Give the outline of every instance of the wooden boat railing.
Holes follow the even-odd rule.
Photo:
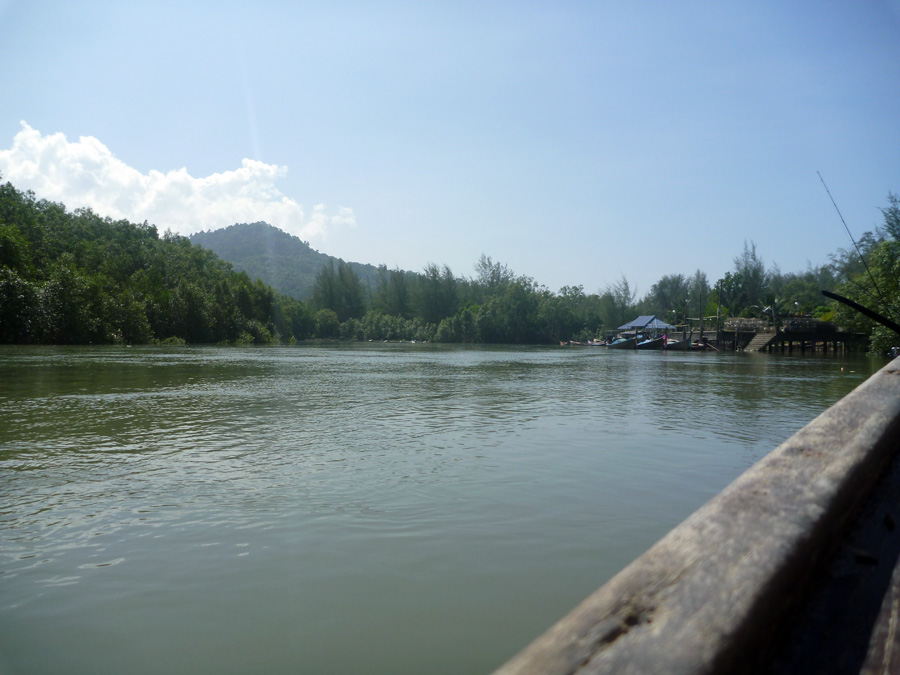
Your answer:
[[[497,671],[502,675],[582,673],[697,673],[900,672],[900,565],[900,460],[900,360],[894,360],[766,456]]]

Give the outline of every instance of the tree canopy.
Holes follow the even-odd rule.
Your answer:
[[[63,205],[42,200],[7,183],[0,186],[0,343],[51,343],[58,344],[174,342],[204,343],[285,342],[308,339],[411,340],[478,343],[552,343],[565,340],[583,341],[611,332],[637,314],[655,314],[672,324],[709,315],[775,317],[798,314],[836,320],[854,330],[871,333],[873,349],[882,350],[899,342],[897,336],[821,296],[821,290],[834,290],[897,319],[900,311],[900,199],[889,194],[883,225],[861,236],[854,250],[838,250],[826,264],[794,274],[767,268],[753,241],[746,242],[731,271],[711,285],[704,272],[663,274],[641,299],[625,276],[592,294],[578,286],[565,286],[556,293],[483,254],[475,264],[473,277],[458,276],[446,265],[428,264],[421,273],[378,267],[366,283],[358,272],[372,267],[316,257],[316,271],[306,302],[282,293],[185,238],[167,232],[160,236],[156,226],[104,219],[86,208],[68,212]],[[271,226],[259,223],[241,228],[241,236],[255,227],[271,245]]]
[[[242,342],[266,342],[306,337],[311,324],[301,303],[277,295],[272,288],[237,271],[212,252],[191,244],[186,238],[167,233],[160,237],[156,227],[102,218],[86,208],[68,212],[63,205],[37,199],[7,183],[0,188],[0,342],[69,344],[138,343],[169,340],[196,343]]]

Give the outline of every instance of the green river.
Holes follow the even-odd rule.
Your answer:
[[[746,469],[885,363],[860,356],[784,356],[767,354],[627,352],[593,348],[483,348],[406,343],[250,348],[224,347],[0,347],[0,674],[281,673],[486,673],[501,664]]]

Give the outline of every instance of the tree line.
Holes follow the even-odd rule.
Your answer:
[[[306,339],[409,340],[467,343],[543,344],[595,338],[640,314],[654,314],[673,324],[704,316],[763,316],[797,314],[835,321],[872,335],[875,350],[896,343],[896,337],[852,312],[825,300],[819,291],[833,289],[866,305],[896,313],[900,287],[900,207],[897,197],[889,194],[884,225],[860,238],[858,250],[838,250],[826,264],[798,273],[786,273],[767,267],[751,241],[734,260],[734,268],[712,284],[704,273],[663,275],[641,299],[625,277],[591,294],[579,286],[566,286],[556,293],[483,254],[474,267],[474,276],[456,276],[447,265],[428,264],[421,273],[379,267],[374,284],[364,284],[348,262],[329,263],[317,274],[311,295],[305,302],[280,294],[187,239],[169,232],[160,235],[155,226],[100,217],[87,208],[68,212],[63,205],[39,199],[8,184],[0,185],[0,343],[87,344],[174,342],[201,343],[284,343]]]
[[[182,237],[168,233],[160,236],[155,226],[102,218],[87,208],[68,212],[63,205],[35,198],[32,192],[21,192],[9,183],[0,186],[0,343],[38,344],[91,344],[169,342],[207,343],[240,342],[263,343],[309,333],[310,315],[301,304],[278,295],[269,287],[233,270],[229,264]]]
[[[733,268],[712,284],[705,273],[663,275],[641,298],[625,276],[595,293],[587,294],[581,286],[566,286],[554,294],[527,276],[518,276],[506,266],[483,255],[476,264],[474,277],[458,277],[446,266],[428,265],[422,273],[379,268],[379,276],[373,289],[363,287],[345,262],[323,268],[316,280],[310,304],[317,317],[328,315],[333,334],[349,339],[426,339],[444,342],[551,343],[560,340],[586,341],[612,331],[638,314],[653,314],[674,325],[711,317],[748,317],[782,322],[795,315],[835,322],[848,330],[870,336],[871,350],[881,352],[900,342],[898,335],[856,312],[821,295],[823,290],[835,292],[900,321],[900,202],[895,194],[889,194],[883,225],[863,234],[853,247],[834,252],[826,263],[798,272],[783,272],[776,266],[768,267],[752,242],[745,242],[742,252],[733,258]]]

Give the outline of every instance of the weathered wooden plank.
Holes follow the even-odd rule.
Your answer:
[[[813,594],[852,519],[895,455],[900,431],[900,362],[888,365],[768,455],[583,602],[497,672],[505,675],[531,673],[747,673],[764,671],[775,660],[794,620]]]
[[[813,596],[785,633],[785,646],[767,671],[775,675],[795,675],[799,673],[814,673],[818,675],[857,673],[888,674],[900,672],[900,652],[897,648],[897,604],[900,597],[900,570],[897,566],[900,555],[900,530],[896,527],[900,519],[900,461],[895,457],[886,473],[874,487],[829,564],[826,573],[816,585]]]

